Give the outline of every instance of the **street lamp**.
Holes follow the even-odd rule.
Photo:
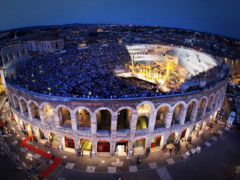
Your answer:
[[[33,157],[32,159],[33,155],[30,153],[28,153],[26,157],[26,158],[30,160],[31,164],[32,164]]]

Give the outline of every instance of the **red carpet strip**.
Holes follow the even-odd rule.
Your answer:
[[[41,155],[42,156],[50,160],[52,160],[51,154],[50,154],[35,147],[27,143],[30,139],[30,137],[33,139],[33,135],[30,135],[32,136],[29,136],[20,143],[17,143],[22,146],[23,146],[31,151]],[[47,167],[40,175],[41,176],[45,177],[44,178],[54,170],[62,160],[63,159],[57,158],[59,157],[54,156],[52,164]]]

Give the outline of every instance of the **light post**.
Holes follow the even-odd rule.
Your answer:
[[[33,157],[32,159],[33,155],[30,153],[28,153],[26,157],[28,160],[29,158],[31,165],[32,163]]]

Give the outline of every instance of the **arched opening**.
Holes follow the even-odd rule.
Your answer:
[[[209,100],[208,102],[207,111],[208,112],[210,112],[212,109],[213,104],[214,96],[212,95]]]
[[[9,61],[9,56],[7,54],[5,57],[6,61]]]
[[[20,128],[23,128],[21,129],[26,130],[25,125],[22,120],[21,118],[19,121]]]
[[[32,102],[29,104],[30,106],[32,117],[40,120],[40,116],[38,106],[33,102]]]
[[[157,112],[155,126],[155,128],[158,128],[165,127],[165,123],[163,122],[165,122],[165,118],[167,113],[169,110],[170,109],[166,106],[164,106],[160,108]]]
[[[74,141],[71,137],[67,136],[64,136],[63,139],[63,145],[65,146],[65,150],[69,150],[66,148],[75,149],[75,145]]]
[[[194,102],[193,100],[189,105],[187,111],[186,117],[185,118],[185,122],[187,122],[191,121],[191,116],[193,109],[196,104],[195,100]]]
[[[51,143],[53,147],[58,147],[59,145],[59,139],[57,135],[51,132],[48,134],[48,138]]]
[[[184,105],[182,104],[178,104],[175,108],[173,113],[172,120],[172,125],[179,124],[182,116],[184,112]]]
[[[147,129],[148,128],[148,124],[149,120],[148,117],[144,116],[140,116],[139,118],[138,116],[136,127],[136,129]]]
[[[200,129],[199,124],[196,124],[193,129],[191,136],[193,137],[197,137],[198,135],[199,129],[199,127]]]
[[[180,136],[181,142],[183,142],[187,141],[188,138],[190,133],[190,129],[188,128],[186,128],[181,134],[181,138]]]
[[[83,150],[83,154],[86,155],[90,155],[90,154],[92,150],[92,144],[90,140],[86,139],[80,139],[79,143],[79,147],[82,152]]]
[[[206,108],[207,100],[208,99],[204,98],[200,101],[197,114],[197,119],[198,119],[204,115],[204,112]]]
[[[22,98],[20,98],[21,109],[22,109],[23,114],[27,115],[28,117],[28,110],[26,101]]]
[[[26,125],[27,129],[26,130],[28,134],[28,136],[30,136],[34,134],[33,130],[30,124],[28,124]]]
[[[120,111],[119,110],[117,121],[117,130],[124,129],[130,129],[131,112],[129,109],[128,109],[124,109]]]
[[[145,138],[141,138],[137,140],[136,140],[133,145],[133,151],[134,155],[140,155],[145,153],[146,141],[146,139]]]
[[[44,134],[40,128],[37,128],[36,131],[36,135],[39,142],[44,141],[45,143],[45,138]]]
[[[167,140],[167,146],[169,144],[174,146],[177,142],[178,137],[178,133],[176,132],[174,132],[170,135],[169,136]]]
[[[71,127],[71,118],[70,111],[65,107],[60,107],[58,110],[59,119],[60,125],[64,126],[65,127]]]
[[[20,112],[20,108],[18,99],[14,94],[13,98],[14,106],[16,110]]]
[[[97,113],[97,130],[106,130],[111,131],[111,113],[107,110],[99,110]]]
[[[43,114],[44,122],[48,124],[54,124],[54,115],[53,108],[52,107],[48,105],[44,105],[43,108]]]
[[[18,49],[16,55],[18,57],[20,57],[20,51]]]
[[[128,150],[128,141],[126,140],[121,140],[116,143],[116,147],[115,152],[117,152],[117,155],[120,156],[127,156]]]
[[[100,140],[99,142],[98,140],[97,147],[97,152],[110,152],[110,145],[109,141],[105,140]]]
[[[158,136],[157,136],[152,140],[151,144],[151,148],[154,148],[161,149],[163,145],[164,139],[164,137],[160,135]]]
[[[76,113],[76,118],[78,126],[78,130],[79,129],[82,127],[91,127],[91,121],[90,114],[87,110],[83,109],[78,109],[78,111]]]
[[[10,55],[11,59],[13,60],[14,59],[14,55],[13,51]]]
[[[205,128],[207,123],[207,120],[204,120],[201,126],[200,130],[203,131],[204,131]]]
[[[142,104],[138,109],[138,116],[143,116],[150,117],[151,111],[151,105],[149,104]]]

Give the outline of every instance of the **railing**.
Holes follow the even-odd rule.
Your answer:
[[[91,134],[91,127],[87,127],[79,126],[78,125],[77,130],[86,132],[86,133],[90,132]]]
[[[104,138],[112,137],[111,136],[111,131],[109,130],[98,130],[97,133],[97,137]]]

